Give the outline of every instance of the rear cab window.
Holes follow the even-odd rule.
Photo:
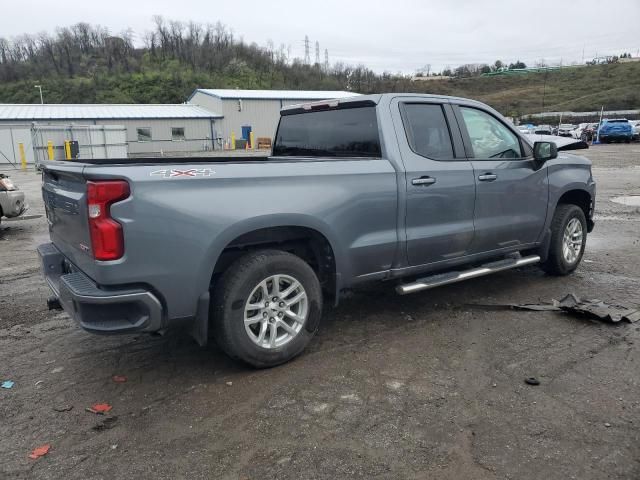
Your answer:
[[[350,157],[381,158],[381,149],[375,105],[362,107],[342,108],[312,111],[300,113],[283,114],[280,120],[273,149],[273,156],[330,157]]]
[[[445,116],[442,105],[438,104],[418,103],[403,103],[401,109],[403,122],[409,146],[414,153],[427,158],[437,160],[450,160],[454,158],[454,152],[449,128]]]

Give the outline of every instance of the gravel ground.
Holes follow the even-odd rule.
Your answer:
[[[488,311],[468,305],[476,303],[521,303],[558,298],[568,293],[639,307],[640,208],[612,203],[610,197],[640,193],[640,145],[606,145],[579,152],[593,159],[598,191],[596,230],[589,237],[584,262],[575,274],[564,278],[547,277],[534,267],[499,274],[404,297],[395,295],[392,284],[378,284],[354,294],[337,308],[326,312],[319,334],[302,357],[278,368],[258,371],[233,363],[213,347],[200,349],[186,335],[97,337],[78,329],[64,313],[46,311],[47,291],[40,274],[34,247],[48,240],[44,217],[3,223],[0,229],[0,380],[14,380],[13,389],[0,389],[0,478],[89,479],[169,478],[280,479],[397,478],[420,479],[627,479],[640,478],[640,324],[611,325],[549,312]],[[32,207],[30,214],[43,214],[37,174],[12,172],[12,178],[25,190]],[[102,417],[84,410],[98,401],[110,403],[114,409]],[[36,461],[27,456],[41,444],[51,444],[50,453]],[[531,375],[541,380],[538,387],[523,383]],[[112,375],[126,375],[126,383],[113,382]]]

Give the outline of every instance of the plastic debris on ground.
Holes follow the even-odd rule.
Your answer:
[[[73,405],[61,405],[57,406],[54,406],[53,409],[54,411],[59,412],[67,412],[73,409]]]
[[[115,383],[124,383],[127,381],[127,377],[123,375],[114,375],[113,374],[112,379]]]
[[[104,414],[110,411],[111,411],[112,407],[111,405],[105,403],[101,403],[99,404],[95,404],[91,407],[87,407],[86,410],[92,413],[99,414]]]
[[[50,451],[51,445],[47,444],[41,446],[36,448],[29,454],[29,458],[34,459],[36,459],[45,455]]]
[[[528,304],[473,304],[469,306],[493,310],[497,309],[533,311],[550,311],[567,312],[573,314],[597,319],[611,323],[618,323],[622,321],[633,323],[640,321],[640,310],[619,305],[610,304],[598,299],[582,299],[573,294],[568,294],[559,301],[554,299],[550,303]]]
[[[15,384],[13,381],[9,380],[5,381],[4,380],[0,386],[5,389],[11,389]]]

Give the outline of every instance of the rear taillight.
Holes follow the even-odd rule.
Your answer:
[[[108,180],[106,181],[87,181],[87,201],[89,226],[91,238],[93,255],[97,261],[115,260],[121,258],[124,253],[124,238],[121,224],[111,218],[110,209],[111,204],[126,199],[130,194],[129,184],[123,180]]]

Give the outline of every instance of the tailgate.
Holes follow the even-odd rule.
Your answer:
[[[79,164],[73,165],[47,165],[43,170],[43,179],[42,192],[51,240],[55,245],[70,261],[90,275],[94,263],[90,251],[91,242],[88,221],[86,194],[86,184],[83,174],[84,165]]]

